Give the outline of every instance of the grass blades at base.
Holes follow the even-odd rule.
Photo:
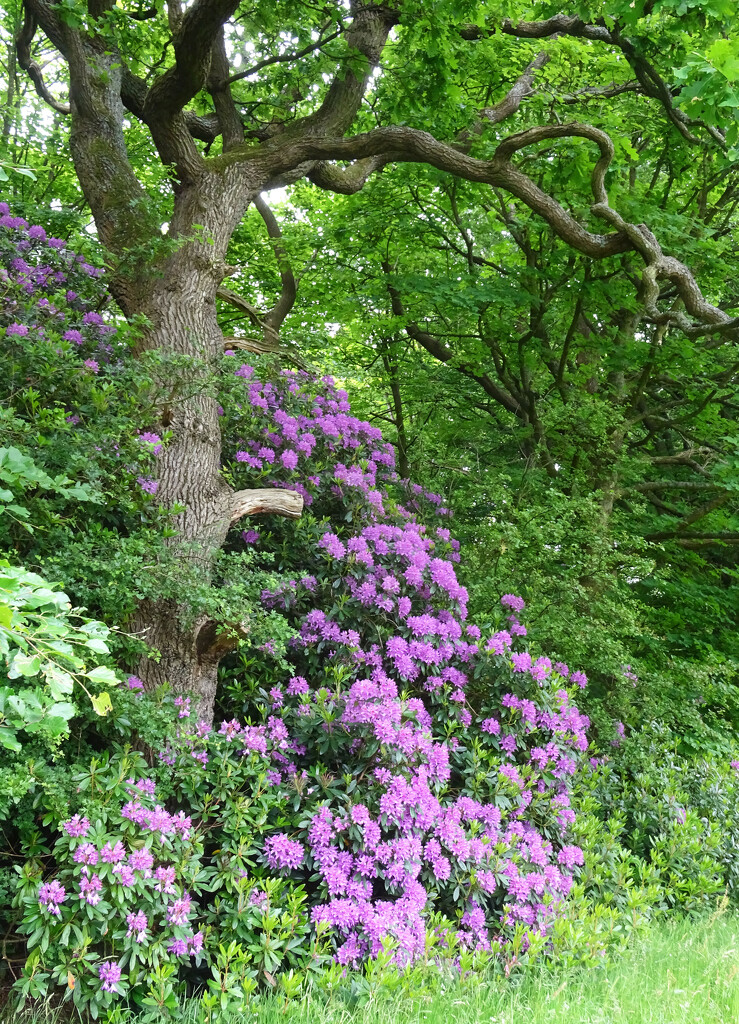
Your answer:
[[[349,1009],[339,997],[329,1002],[308,998],[285,1005],[275,1001],[255,1003],[252,1013],[237,1016],[230,1014],[211,1018],[212,1024],[439,1024],[739,1024],[739,918],[728,915],[698,920],[683,920],[655,928],[614,962],[597,968],[575,971],[535,970],[516,988],[500,983],[451,986],[448,991],[425,999],[389,996],[372,999],[361,1008]],[[62,1020],[56,1013],[40,1013],[3,1018],[10,1024],[61,1024]],[[204,1019],[193,1002],[177,1020],[177,1024],[197,1024]],[[135,1024],[136,1018],[125,1013],[115,1016],[120,1023]]]
[[[341,1007],[305,1003],[282,1012],[277,1006],[255,1017],[259,1024],[451,1024],[739,1024],[739,919],[728,916],[695,921],[685,920],[653,929],[647,938],[636,944],[612,964],[565,974],[556,970],[532,972],[518,990],[500,986],[457,988],[426,1002],[388,999],[352,1012]]]

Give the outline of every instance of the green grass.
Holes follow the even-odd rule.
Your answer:
[[[494,985],[458,986],[428,999],[382,997],[356,1009],[349,1009],[340,998],[329,1003],[308,999],[285,1006],[272,1002],[255,1006],[253,1013],[240,1018],[241,1024],[462,1024],[739,1024],[739,919],[728,915],[700,921],[682,921],[655,929],[613,963],[596,968],[566,972],[554,970],[532,972],[517,989],[499,982]],[[54,1013],[16,1016],[13,1024],[41,1024],[55,1019]],[[177,1024],[195,1024],[195,1006],[177,1018]],[[239,1017],[221,1017],[219,1024],[239,1024]]]
[[[351,1012],[338,1006],[313,1005],[308,1002],[283,1014],[276,1007],[256,1018],[260,1024],[278,1024],[278,1020],[292,1024],[739,1024],[739,918],[722,917],[696,922],[684,921],[652,931],[647,939],[637,944],[609,966],[564,974],[555,970],[535,973],[517,991],[498,986],[454,991],[424,1002],[388,1000]]]

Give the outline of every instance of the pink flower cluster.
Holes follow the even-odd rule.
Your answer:
[[[351,417],[345,393],[325,379],[319,395],[308,375],[284,371],[280,383],[260,382],[251,366],[235,370],[247,393],[234,410],[241,436],[235,461],[263,474],[269,483],[299,489],[308,504],[351,510],[317,531],[314,547],[299,560],[303,576],[261,596],[265,606],[282,611],[300,635],[290,654],[296,671],[287,686],[267,689],[266,724],[254,727],[249,749],[265,759],[270,787],[290,786],[317,770],[316,752],[330,735],[336,751],[331,770],[361,772],[360,803],[326,803],[316,809],[306,830],[269,836],[263,851],[271,869],[284,873],[311,872],[320,879],[324,898],[313,906],[312,919],[327,922],[335,932],[337,961],[350,965],[377,954],[388,936],[397,943],[397,959],[411,959],[424,949],[427,913],[440,907],[450,914],[462,899],[460,937],[473,948],[489,948],[493,938],[518,921],[544,933],[571,886],[571,874],[583,861],[565,837],[574,819],[568,787],[587,744],[588,719],[572,704],[562,681],[585,686],[585,675],[516,647],[527,631],[520,619],[526,602],[515,594],[502,595],[503,627],[485,638],[477,626],[466,624],[468,594],[458,577],[459,545],[444,525],[430,531],[416,516],[422,510],[447,515],[442,498],[396,478],[392,453],[375,428]],[[473,795],[464,792],[473,740],[484,781]],[[343,684],[334,690],[326,683],[325,665],[341,666]],[[223,723],[221,733],[244,738],[236,723]]]
[[[153,779],[131,779],[125,784],[130,798],[120,808],[124,838],[95,839],[88,819],[78,815],[61,824],[61,831],[69,845],[69,860],[73,866],[79,900],[102,911],[112,903],[123,910],[127,928],[126,937],[137,944],[148,942],[151,936],[150,917],[137,903],[146,893],[149,906],[154,893],[163,908],[168,927],[181,927],[187,924],[193,906],[190,894],[178,888],[178,868],[169,859],[177,861],[191,836],[193,822],[184,812],[170,813],[156,802],[156,787]],[[60,906],[68,901],[69,893],[57,878],[39,885],[38,900],[41,910],[61,920],[63,912]],[[99,967],[104,991],[116,992],[121,973],[116,963],[106,962]],[[185,941],[187,956],[202,951],[203,937],[191,936]],[[158,844],[159,855],[165,861],[157,864],[157,848],[151,841]]]

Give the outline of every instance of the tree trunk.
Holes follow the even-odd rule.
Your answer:
[[[111,289],[126,316],[144,316],[149,324],[138,345],[137,355],[158,350],[165,358],[162,373],[167,374],[166,356],[184,357],[190,364],[163,382],[171,397],[161,414],[160,430],[172,436],[157,460],[157,501],[165,508],[178,508],[172,523],[176,533],[168,542],[182,565],[197,570],[201,586],[211,581],[213,561],[235,516],[261,511],[294,516],[301,499],[266,502],[266,508],[235,494],[221,475],[221,434],[217,401],[210,385],[223,357],[224,339],[217,320],[216,292],[226,274],[225,255],[233,232],[264,183],[264,171],[251,173],[243,164],[203,171],[188,183],[175,185],[174,207],[167,238],[163,238],[149,203],[129,164],[121,129],[123,119],[118,68],[112,58],[97,56],[81,63],[73,91],[72,154],[102,240],[115,255],[111,272]],[[200,718],[212,722],[218,663],[230,646],[214,621],[190,603],[166,598],[143,601],[130,627],[152,649],[152,657],[142,657],[137,670],[148,690],[168,681],[175,691],[194,693]],[[100,74],[100,65],[107,62],[106,74]]]
[[[172,435],[158,459],[158,501],[166,508],[177,508],[171,545],[181,563],[198,569],[200,584],[209,584],[214,559],[235,516],[265,509],[292,516],[300,499],[256,503],[242,492],[236,496],[221,475],[221,437],[217,406],[209,385],[223,354],[223,338],[216,316],[216,291],[226,274],[225,256],[230,239],[248,206],[268,182],[298,180],[313,165],[293,153],[290,134],[265,146],[246,146],[241,116],[228,91],[228,68],[223,27],[236,10],[238,0],[194,0],[183,12],[171,4],[168,12],[175,62],[149,84],[135,75],[98,29],[95,21],[115,6],[113,0],[88,0],[91,23],[85,30],[60,15],[57,5],[38,0],[25,0],[29,45],[38,22],[69,64],[70,148],[78,178],[95,220],[100,240],[110,253],[112,292],[126,317],[144,316],[148,324],[138,351],[185,357],[187,378],[184,388],[180,373],[173,377],[171,401],[160,425]],[[143,659],[139,671],[148,689],[166,680],[177,690],[194,692],[201,717],[212,720],[218,661],[227,648],[214,622],[202,611],[170,597],[146,601],[135,616],[134,629],[157,654]],[[360,4],[345,38],[353,59],[339,70],[319,108],[291,129],[303,138],[345,132],[352,123],[396,15],[386,7]],[[163,165],[171,170],[174,200],[168,238],[163,240],[156,210],[133,168],[125,142],[125,105],[146,123]],[[206,161],[193,140],[202,137],[203,120],[191,111],[189,125],[184,109],[204,87],[212,94],[217,121],[223,141],[222,158]],[[284,301],[275,308],[272,329],[289,308],[291,272],[280,262]]]
[[[161,429],[173,435],[157,460],[157,500],[165,507],[181,507],[173,519],[176,535],[169,542],[184,565],[189,563],[204,584],[210,582],[213,559],[224,543],[237,504],[235,495],[221,474],[221,434],[217,402],[209,386],[223,356],[224,340],[216,316],[216,291],[225,274],[225,252],[234,229],[255,193],[228,172],[204,175],[197,185],[178,192],[169,234],[182,244],[168,258],[145,303],[136,311],[145,314],[152,325],[139,344],[139,353],[152,350],[193,360],[183,387],[173,383],[172,398],[162,413]],[[199,717],[212,722],[218,664],[229,645],[217,636],[214,624],[205,614],[194,612],[191,604],[166,599],[144,601],[135,616],[134,629],[158,655],[142,659],[138,671],[148,690],[166,681],[176,690],[196,695]]]

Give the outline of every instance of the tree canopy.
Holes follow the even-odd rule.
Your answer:
[[[624,670],[653,681],[649,701],[662,694],[664,713],[691,718],[699,701],[703,726],[734,718],[737,525],[735,407],[737,304],[733,266],[736,236],[739,54],[730,0],[584,3],[564,10],[543,2],[256,3],[144,4],[28,1],[8,6],[3,22],[7,74],[1,156],[9,187],[26,211],[51,204],[60,231],[72,232],[92,216],[115,302],[136,329],[138,355],[157,353],[184,384],[146,425],[173,436],[157,463],[158,498],[176,512],[170,546],[187,562],[197,546],[207,589],[210,563],[232,523],[255,506],[223,480],[218,402],[206,384],[225,345],[274,355],[285,364],[333,371],[355,386],[357,408],[389,431],[401,474],[431,479],[455,510],[473,561],[472,600],[482,610],[512,582],[531,591],[543,647],[556,641],[565,656],[594,665],[605,703],[640,701],[623,687]],[[203,641],[223,626],[204,613],[196,621],[152,595],[129,622],[164,658],[141,667],[142,676],[214,694],[216,657],[203,658]],[[684,723],[690,743],[711,742]]]

